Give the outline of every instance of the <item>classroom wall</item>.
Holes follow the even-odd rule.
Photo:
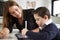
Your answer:
[[[49,8],[49,4],[51,4],[51,0],[13,0],[15,1],[20,5],[21,5],[23,9],[26,9],[26,2],[28,1],[32,2],[30,1],[35,1],[36,3],[36,7],[35,8],[39,7],[44,6],[48,8]]]

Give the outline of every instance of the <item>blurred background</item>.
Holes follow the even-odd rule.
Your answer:
[[[55,1],[59,1],[59,0],[10,0],[10,1],[16,1],[23,9],[33,9],[33,8],[35,9],[39,7],[44,6],[48,8],[52,16],[51,17],[52,17],[52,21],[55,23],[56,23],[57,27],[60,29],[60,17],[57,16],[56,15],[54,16],[54,13],[60,11],[60,9],[59,9],[60,7],[59,8],[57,8],[57,6],[56,5],[58,4],[59,5],[60,2],[59,3],[57,2],[57,4],[56,3]],[[0,27],[2,27],[2,23],[3,23],[3,8],[4,6],[3,5],[5,1],[8,1],[8,0],[0,0]],[[60,15],[59,13],[58,15]],[[58,10],[56,11],[56,10]],[[56,4],[56,5],[55,4]],[[56,7],[55,7],[56,6]],[[55,9],[56,8],[56,9]],[[59,9],[59,10],[58,9]]]

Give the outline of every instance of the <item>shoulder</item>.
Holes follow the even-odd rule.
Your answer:
[[[51,23],[48,25],[47,26],[53,27],[57,27],[55,23],[51,22],[53,23]]]
[[[52,30],[50,31],[54,30],[52,31],[58,31],[58,29],[55,23],[51,23],[45,27],[44,30],[48,30],[46,31]]]

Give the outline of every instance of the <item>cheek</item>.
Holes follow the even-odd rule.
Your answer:
[[[40,27],[42,25],[42,21],[40,21],[39,24]]]
[[[36,21],[36,22],[38,25],[39,27],[41,23],[40,21]]]
[[[44,24],[44,20],[41,20],[41,26],[45,25]]]
[[[37,24],[41,27],[43,24],[43,20],[40,20]]]
[[[14,17],[18,17],[14,14],[10,14]]]

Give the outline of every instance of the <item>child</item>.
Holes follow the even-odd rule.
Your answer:
[[[50,16],[51,18],[49,10],[45,7],[40,7],[36,9],[33,13],[35,19],[37,24],[39,24],[37,25],[43,29],[41,31],[40,28],[37,28],[33,30],[25,32],[28,37],[28,38],[32,38],[34,40],[53,40],[57,35],[59,31],[58,30],[57,26],[51,21]]]

